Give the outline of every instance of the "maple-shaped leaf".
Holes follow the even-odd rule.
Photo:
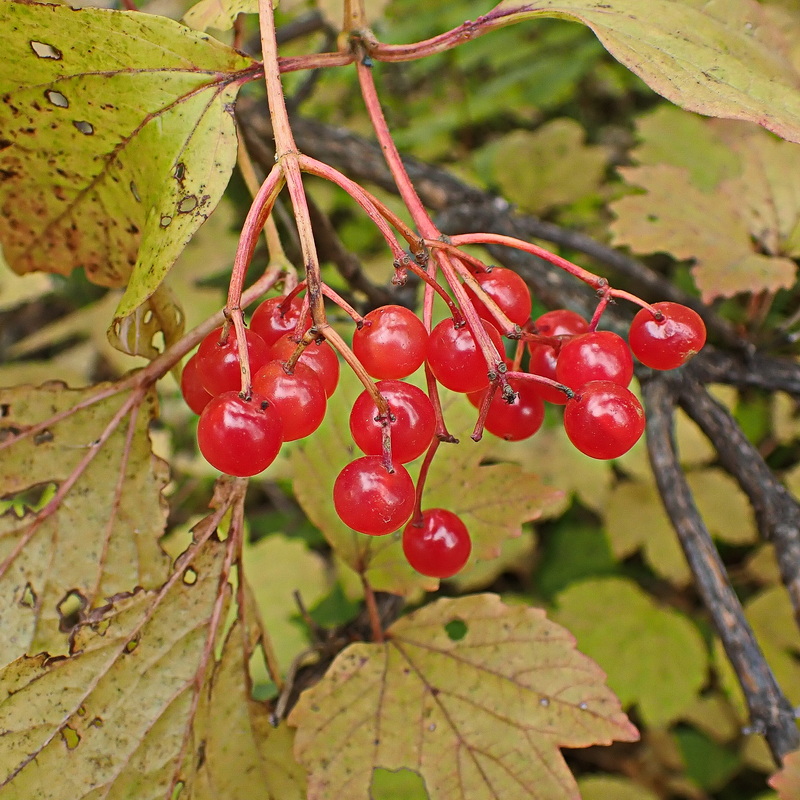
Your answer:
[[[357,572],[365,573],[373,588],[405,595],[417,589],[434,590],[439,580],[419,575],[407,563],[398,534],[376,537],[355,533],[340,520],[333,507],[332,492],[335,478],[345,465],[361,454],[355,446],[349,428],[349,412],[361,386],[349,371],[343,371],[337,392],[330,398],[326,418],[319,430],[294,451],[292,460],[295,494],[303,509],[343,560]],[[466,434],[458,445],[441,445],[430,470],[423,497],[423,508],[444,507],[461,517],[468,529],[472,540],[471,563],[498,557],[504,540],[521,535],[523,523],[538,518],[544,510],[561,499],[561,491],[545,486],[537,476],[512,463],[481,464],[482,459],[492,445],[490,441],[474,442]],[[464,399],[445,393],[443,401],[446,416],[453,418],[458,434],[464,412],[471,414],[473,426],[475,411]],[[459,402],[464,407],[451,414]],[[414,476],[417,467],[407,465]]]
[[[610,53],[657,92],[680,106],[706,115],[753,121],[791,141],[800,142],[800,94],[796,91],[800,76],[800,66],[793,48],[800,31],[800,16],[796,11],[763,5],[753,0],[720,0],[710,3],[699,0],[622,0],[540,0],[534,4],[518,0],[503,0],[489,16],[499,11],[509,15],[504,21],[507,25],[524,18],[557,17],[579,21],[590,27]]]
[[[632,581],[613,577],[581,581],[572,585],[556,597],[554,618],[575,633],[579,647],[597,661],[607,671],[609,684],[618,694],[624,706],[635,703],[642,718],[650,726],[662,725],[678,718],[685,709],[691,706],[706,680],[709,659],[707,650],[699,631],[691,621],[674,610],[659,606]]]
[[[709,301],[720,296],[730,296],[742,292],[774,291],[792,286],[796,279],[797,267],[792,259],[779,255],[771,256],[759,251],[754,243],[747,216],[739,195],[734,199],[722,194],[722,190],[707,194],[691,183],[689,171],[685,168],[663,165],[620,168],[619,172],[630,185],[644,189],[645,193],[623,197],[612,204],[611,208],[617,218],[611,228],[615,244],[628,246],[636,253],[668,252],[679,259],[694,260],[692,274],[704,300]]]
[[[430,800],[482,800],[486,798],[536,797],[540,800],[579,800],[578,788],[558,749],[636,740],[639,736],[604,683],[604,674],[590,659],[575,650],[573,637],[537,609],[507,606],[494,594],[439,600],[397,621],[387,632],[384,644],[354,644],[339,654],[321,682],[303,694],[288,721],[298,728],[294,752],[309,772],[309,800],[338,797],[367,800],[373,769],[410,769],[422,777]]]
[[[169,561],[157,544],[165,526],[167,510],[161,493],[168,480],[166,465],[152,454],[147,428],[155,412],[156,396],[151,391],[138,406],[133,403],[130,391],[114,393],[111,384],[75,390],[54,381],[37,388],[26,386],[0,390],[0,497],[16,501],[18,511],[8,510],[0,518],[0,663],[5,664],[23,654],[47,650],[52,656],[66,652],[67,619],[76,612],[87,612],[112,596],[137,586],[148,589],[161,585],[168,573]],[[61,421],[45,424],[59,414]]]
[[[160,16],[22,2],[0,3],[0,25],[4,32],[4,57],[0,65],[0,176],[0,237],[7,262],[19,273],[38,269],[65,274],[80,266],[93,282],[108,286],[128,286],[117,315],[125,318],[152,295],[187,241],[212,211],[224,190],[237,155],[232,103],[241,84],[258,72],[254,62],[219,42]]]
[[[778,794],[779,800],[800,800],[800,751],[794,751],[786,756],[783,760],[783,764],[781,770],[769,778],[768,783]]]

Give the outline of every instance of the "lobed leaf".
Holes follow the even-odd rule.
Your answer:
[[[398,621],[387,631],[385,644],[354,644],[340,654],[320,683],[303,694],[289,722],[298,728],[294,753],[309,771],[309,800],[333,797],[367,800],[373,769],[410,769],[422,777],[430,800],[457,800],[528,796],[546,800],[579,800],[578,788],[558,749],[636,740],[639,736],[604,683],[604,673],[589,659],[575,650],[572,635],[547,619],[540,609],[506,606],[494,595],[479,595],[440,600]]]
[[[138,408],[123,414],[129,393],[117,393],[90,405],[87,401],[109,387],[74,390],[54,382],[36,388],[25,386],[0,390],[0,445],[4,447],[0,461],[0,496],[22,503],[19,515],[10,509],[0,516],[0,663],[5,664],[21,655],[46,650],[53,656],[66,652],[69,615],[101,606],[107,598],[137,586],[148,590],[161,584],[168,574],[169,562],[157,543],[163,533],[167,512],[162,493],[168,479],[166,464],[153,456],[147,428],[155,412],[156,394],[149,393]],[[16,436],[84,402],[86,406],[31,435]],[[81,472],[81,462],[93,453],[93,458]],[[60,499],[53,494],[65,487]]]
[[[232,106],[238,88],[256,69],[249,59],[206,35],[195,33],[166,18],[152,15],[20,2],[0,3],[0,25],[4,32],[5,53],[0,68],[0,176],[0,236],[7,261],[18,273],[40,270],[66,274],[81,266],[92,281],[107,286],[128,286],[117,315],[126,318],[154,293],[185,244],[219,201],[235,161],[236,144]]]
[[[513,15],[506,24],[522,19],[540,17],[558,17],[574,20],[589,26],[610,53],[657,92],[678,105],[706,115],[753,121],[791,141],[800,142],[800,66],[794,46],[800,29],[800,17],[796,11],[763,5],[753,0],[719,0],[711,4],[703,0],[612,0],[539,0],[529,3],[519,0],[504,0],[494,10]]]
[[[554,618],[574,633],[580,646],[607,671],[609,684],[618,694],[624,707],[636,703],[641,718],[650,726],[662,725],[678,718],[685,709],[691,706],[706,680],[708,665],[708,654],[700,633],[691,621],[674,610],[660,607],[633,582],[619,578],[600,578],[573,584],[557,597]]]

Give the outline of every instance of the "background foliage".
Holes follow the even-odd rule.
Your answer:
[[[487,437],[440,454],[430,477],[429,497],[463,515],[476,545],[468,570],[443,585],[412,572],[393,537],[372,540],[344,528],[329,502],[331,481],[353,453],[346,418],[358,385],[347,372],[319,432],[290,448],[248,488],[241,560],[234,541],[236,493],[195,452],[193,419],[170,375],[143,397],[119,379],[223,306],[235,240],[250,201],[242,176],[234,170],[232,101],[242,84],[242,105],[263,95],[253,57],[232,52],[230,21],[253,4],[203,0],[177,25],[192,5],[181,0],[154,0],[114,23],[131,53],[113,51],[121,67],[109,74],[108,30],[70,22],[59,30],[62,58],[30,56],[31,41],[49,43],[53,32],[27,4],[5,3],[9,48],[0,84],[15,95],[0,117],[2,141],[30,141],[25,162],[2,166],[0,236],[6,261],[0,271],[0,444],[23,430],[31,434],[0,455],[0,782],[0,798],[35,797],[59,775],[50,797],[194,797],[354,798],[573,797],[587,798],[758,800],[800,798],[796,753],[777,773],[763,739],[750,731],[747,710],[659,497],[642,442],[615,463],[589,461],[568,445],[555,411],[535,438],[515,446]],[[514,209],[637,255],[665,284],[711,305],[724,322],[718,344],[731,332],[795,364],[800,237],[799,140],[800,15],[791,3],[730,1],[717,3],[619,2],[628,22],[611,27],[594,2],[540,3],[529,19],[421,61],[376,66],[387,117],[401,149],[513,204]],[[800,639],[770,544],[763,542],[747,497],[696,425],[680,411],[676,431],[682,468],[768,661],[791,704],[800,705]],[[800,432],[794,395],[719,385],[709,388],[792,492],[800,487]],[[351,66],[284,78],[297,114],[368,137],[370,131]],[[370,7],[379,39],[392,43],[419,41],[489,11],[484,2],[389,0]],[[310,194],[371,286],[387,285],[391,261],[378,235],[340,191],[310,180]],[[283,0],[278,27],[311,19],[305,33],[281,44],[285,57],[333,48],[340,12],[335,3]],[[364,581],[407,602],[388,645],[362,641],[341,653],[320,684],[321,672],[349,642],[367,638],[360,629]],[[270,724],[278,693],[259,647],[259,623],[266,625],[278,670],[314,683],[278,728]],[[714,75],[675,77],[675,63],[688,63],[719,30],[747,40],[720,58]],[[444,393],[447,423],[466,440],[475,414],[463,397]],[[325,280],[366,308],[368,294],[348,282],[331,256],[323,265]],[[276,211],[289,257],[298,258],[285,206]],[[451,784],[465,750],[471,754],[463,785]],[[35,425],[86,401],[80,411],[38,430]],[[695,110],[735,119],[708,119],[671,105],[661,94]],[[243,42],[256,43],[256,17],[247,17]],[[536,648],[542,636],[558,641],[556,657]],[[57,96],[40,96],[57,71]],[[619,283],[613,264],[594,267]],[[333,317],[346,338],[352,325]]]

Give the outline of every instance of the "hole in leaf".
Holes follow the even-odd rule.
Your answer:
[[[137,202],[141,202],[141,197],[139,193],[138,189],[134,181],[130,181],[129,187],[132,194],[134,198]]]
[[[404,798],[404,800],[428,800],[428,795],[423,778],[415,771],[405,768],[390,770],[380,767],[373,768],[369,795],[372,800],[393,800],[393,798]]]
[[[2,403],[4,404],[0,404],[0,418],[9,417],[11,409],[11,405],[7,403]]]
[[[87,600],[78,589],[73,589],[68,592],[57,605],[56,608],[60,618],[59,626],[60,632],[68,632],[80,622],[81,613],[87,604]]]
[[[61,733],[63,739],[66,744],[68,749],[73,750],[77,747],[80,741],[80,737],[74,729],[68,726],[65,726]]]
[[[64,57],[61,51],[49,44],[33,40],[29,43],[35,55],[41,58],[47,58],[56,60],[60,60]]]
[[[183,576],[183,583],[187,585],[192,585],[196,583],[198,577],[197,572],[191,567],[186,569]]]
[[[166,228],[170,225],[172,221],[172,217],[168,215],[163,215],[160,220],[160,225],[162,228]]]
[[[191,195],[182,199],[179,203],[177,207],[178,212],[183,214],[191,212],[197,208],[198,204],[198,200],[195,195]]]
[[[77,710],[77,714],[80,716],[85,716],[86,714],[86,710],[85,706],[81,705]]]
[[[176,166],[173,173],[174,178],[179,182],[183,180],[185,176],[185,165],[183,162],[179,162]]]
[[[58,486],[54,483],[40,483],[16,493],[0,497],[0,514],[12,511],[17,517],[22,518],[28,514],[36,513],[43,509],[56,493]]]
[[[185,782],[181,780],[177,782],[175,787],[172,793],[171,800],[178,800],[185,786]]]
[[[137,647],[139,643],[139,639],[133,639],[126,643],[125,648],[125,653],[132,653]]]
[[[154,315],[152,310],[148,309],[145,314],[143,318],[143,321],[145,325],[149,324],[152,320]]]
[[[451,641],[460,641],[465,637],[468,631],[468,627],[463,620],[457,618],[447,623],[444,627],[447,634]]]
[[[19,605],[28,608],[36,608],[37,596],[30,583],[31,582],[27,582],[23,590],[22,596],[19,601]]]
[[[40,445],[49,442],[53,441],[54,437],[53,433],[48,429],[44,429],[46,430],[41,431],[33,436],[33,441],[35,445]]]
[[[102,718],[98,717],[95,717],[89,724],[93,727],[98,728],[102,727],[104,723],[103,722]]]
[[[92,135],[94,132],[94,128],[92,124],[86,121],[77,120],[73,120],[73,124],[77,130],[85,135]]]
[[[49,102],[58,107],[63,108],[69,108],[69,100],[61,93],[54,90],[45,90],[45,96]]]

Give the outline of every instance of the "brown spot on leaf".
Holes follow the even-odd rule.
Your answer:
[[[48,429],[39,432],[33,436],[33,441],[35,445],[40,445],[49,442],[53,441],[54,437],[53,433]]]
[[[72,589],[64,595],[61,601],[57,604],[56,608],[60,618],[59,625],[60,632],[69,632],[77,625],[80,620],[83,609],[87,606],[88,602],[85,596],[77,589]]]

